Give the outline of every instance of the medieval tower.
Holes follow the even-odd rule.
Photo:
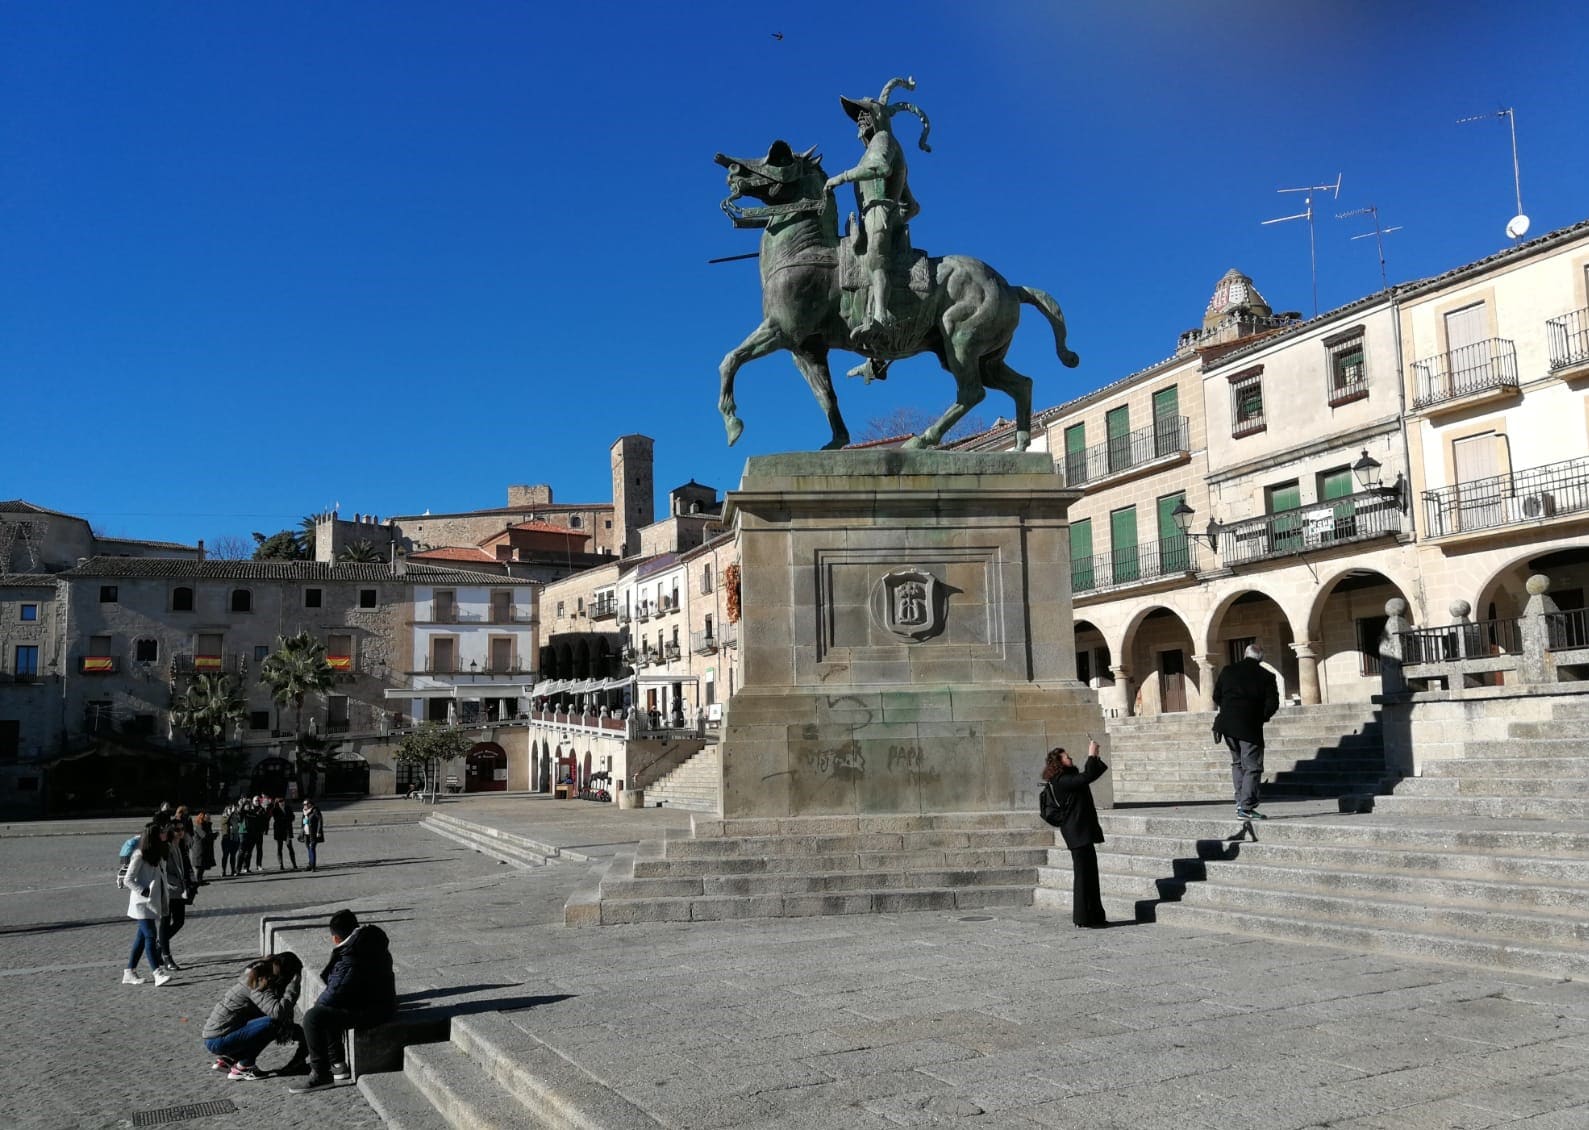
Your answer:
[[[652,523],[654,515],[653,439],[642,435],[633,434],[619,437],[611,447],[612,495],[614,526],[612,542],[616,554],[623,559],[635,555],[640,551],[640,529]]]

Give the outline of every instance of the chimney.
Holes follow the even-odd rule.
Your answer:
[[[206,559],[205,543],[203,539],[197,540],[198,560],[201,562]]]
[[[393,544],[392,575],[398,577],[405,577],[407,573],[406,551],[401,545]]]

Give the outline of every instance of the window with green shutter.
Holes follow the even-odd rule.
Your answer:
[[[1106,412],[1107,454],[1107,465],[1110,472],[1118,471],[1130,466],[1130,437],[1129,408],[1124,405]]]
[[[1155,392],[1152,397],[1155,456],[1165,456],[1181,450],[1187,439],[1182,433],[1178,403],[1178,387],[1173,385]]]
[[[1140,575],[1139,554],[1137,536],[1136,510],[1135,505],[1112,511],[1110,517],[1111,531],[1111,544],[1110,555],[1112,571],[1112,583],[1118,584],[1136,580]]]
[[[1073,592],[1082,592],[1092,589],[1095,585],[1093,563],[1093,544],[1090,518],[1070,522],[1069,530],[1070,554]]]
[[[1085,423],[1077,423],[1064,429],[1065,471],[1065,480],[1068,485],[1075,485],[1086,481],[1085,430]]]
[[[1319,538],[1333,540],[1347,540],[1355,536],[1355,502],[1352,498],[1356,484],[1350,465],[1319,473],[1317,477],[1318,497],[1323,510],[1327,504],[1329,510],[1333,511],[1333,521],[1325,521],[1318,526]]]
[[[1186,497],[1182,491],[1161,497],[1156,501],[1159,562],[1161,573],[1184,573],[1190,569],[1190,558],[1187,535],[1178,530],[1173,517],[1174,510]]]
[[[1295,552],[1302,547],[1302,517],[1300,511],[1300,489],[1298,481],[1294,480],[1265,488],[1265,512],[1270,515],[1269,526],[1269,549],[1271,553]]]

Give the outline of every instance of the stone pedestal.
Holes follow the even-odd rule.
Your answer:
[[[738,491],[728,494],[725,517],[737,524],[740,550],[742,684],[726,711],[720,748],[724,819],[1034,811],[1047,749],[1062,744],[1081,761],[1089,733],[1108,747],[1096,694],[1075,678],[1066,509],[1080,493],[1062,487],[1047,454],[910,452],[889,450],[810,453],[752,458]],[[1107,775],[1093,787],[1100,806],[1113,803]]]

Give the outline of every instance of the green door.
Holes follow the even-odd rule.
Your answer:
[[[1157,530],[1160,572],[1164,574],[1183,573],[1190,570],[1190,559],[1187,536],[1177,528],[1172,515],[1174,510],[1185,499],[1184,491],[1161,497],[1157,501]]]
[[[1278,554],[1297,552],[1302,548],[1302,523],[1300,511],[1300,489],[1297,480],[1269,488],[1265,490],[1266,511],[1269,515],[1269,552]]]
[[[1111,473],[1130,466],[1129,410],[1127,406],[1121,406],[1106,413],[1107,449],[1108,469]]]
[[[1134,505],[1111,512],[1111,549],[1112,583],[1118,584],[1136,580],[1140,575],[1137,535],[1136,510]]]
[[[1189,441],[1182,433],[1178,403],[1178,386],[1171,386],[1154,393],[1152,399],[1154,426],[1155,456],[1163,456],[1173,454]]]
[[[1095,587],[1092,536],[1090,518],[1072,522],[1069,527],[1070,553],[1073,593],[1087,591]]]
[[[1083,422],[1067,427],[1064,431],[1065,463],[1065,480],[1067,485],[1077,485],[1086,481],[1085,428]]]

